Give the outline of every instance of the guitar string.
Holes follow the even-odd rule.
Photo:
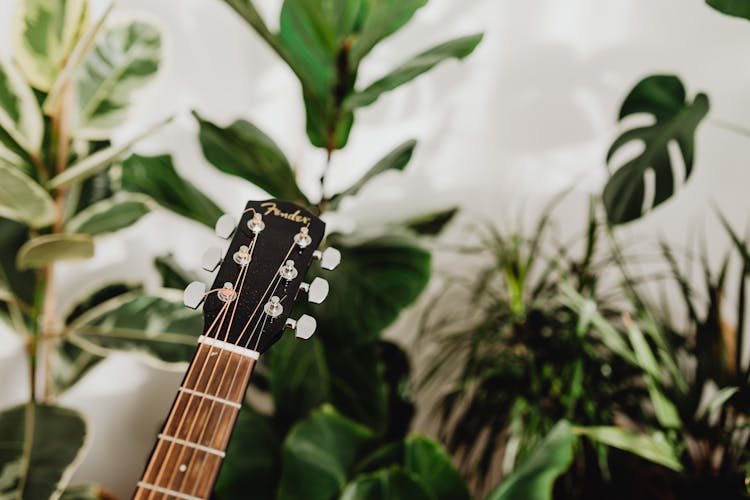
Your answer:
[[[251,331],[247,341],[244,347],[248,348],[249,344],[259,327],[260,327],[260,331],[259,338],[262,333],[269,315],[264,311],[262,321],[260,317]],[[234,388],[234,384],[238,379],[240,365],[238,362],[231,379],[230,386],[227,393],[230,394]],[[272,291],[272,295],[276,290],[282,278],[277,274],[275,280],[277,282]],[[218,420],[220,423],[226,409],[226,405],[222,405]],[[213,434],[208,442],[214,442],[217,436],[218,428],[213,430]],[[204,454],[199,469],[202,469],[205,465],[207,454]],[[190,493],[193,496],[197,487],[196,483]],[[231,432],[232,428],[231,426],[227,426],[227,433]],[[227,436],[225,434],[219,442],[223,442]]]
[[[224,331],[223,341],[226,341],[244,288],[244,283],[247,273],[252,262],[252,257],[249,264],[240,268],[236,283],[234,284],[233,289],[235,294],[233,308],[230,302],[226,302],[232,309],[228,328]],[[220,363],[222,354],[225,350],[217,346],[218,353],[216,360],[206,381],[205,389],[208,390],[217,368]],[[206,357],[200,372],[196,380],[196,388],[199,388],[201,379],[206,368],[212,356],[214,346],[210,346],[209,352]],[[189,394],[188,400],[186,403],[183,417],[175,431],[175,437],[179,437],[186,415],[192,403],[193,394]],[[181,479],[188,475],[184,473],[178,474],[181,471],[173,469],[167,484],[168,489],[177,477]],[[198,418],[193,418],[185,438],[189,443],[198,420]],[[197,395],[194,397],[199,397],[198,406],[195,411],[196,417],[200,415],[200,411],[206,399]],[[182,447],[178,453],[176,464],[180,464],[187,447]],[[258,237],[256,236],[251,242],[249,250],[251,257]],[[222,324],[217,331],[216,339],[218,339],[224,322],[222,320]],[[165,458],[165,463],[168,463],[169,452]],[[220,386],[216,390],[218,391],[222,390]],[[211,417],[209,412],[207,418]],[[199,439],[197,444],[201,444]]]
[[[210,345],[208,352],[200,368],[196,381],[196,386],[199,385],[204,372],[213,355],[214,349],[217,349],[218,354],[215,366],[218,362],[221,352],[220,348]],[[183,413],[181,415],[175,430],[175,436],[179,436],[180,431],[184,425],[185,419],[193,399],[194,394],[188,394]],[[226,302],[221,311],[222,314],[220,323],[217,329],[216,339],[219,337],[218,332],[220,332],[226,317],[226,312],[229,310],[230,302]],[[169,442],[162,464],[167,464],[174,448],[174,440]],[[233,287],[236,293],[238,283],[243,273],[250,265],[240,268]],[[158,473],[153,483],[158,486],[166,467],[162,467]],[[151,500],[151,494],[155,492],[152,490],[146,500]],[[165,426],[165,431],[171,420],[170,418]],[[210,331],[206,331],[206,336],[210,336]],[[195,368],[191,367],[190,372],[191,374]],[[254,246],[255,238],[251,244]],[[217,316],[213,323],[216,323]]]
[[[258,310],[259,305],[264,303],[270,287],[276,283],[271,293],[274,294],[282,277],[279,272],[296,244],[297,243],[293,243],[278,267],[273,279],[260,298],[255,308],[248,321],[248,323],[252,322]],[[241,364],[238,362],[231,377],[226,400],[233,390],[238,377]],[[247,348],[254,334],[261,322],[259,318],[249,336],[245,348]],[[221,380],[218,387],[221,388],[224,384],[228,366],[226,366],[221,376]],[[221,410],[217,422],[221,422],[227,406],[221,403]],[[214,430],[208,443],[214,442],[217,436],[218,426]],[[205,425],[197,442],[202,442],[208,426]],[[189,470],[196,454],[197,453],[193,452],[186,466]],[[247,324],[238,339],[233,345],[239,345],[246,330]],[[199,468],[203,468],[208,454],[204,454]],[[267,314],[263,312],[263,326],[267,319]],[[209,412],[212,413],[214,404],[216,403],[212,402]],[[197,486],[197,482],[191,491],[192,495],[197,487]],[[264,327],[261,325],[261,332]],[[244,394],[242,399],[244,400]]]
[[[226,303],[219,312],[214,320],[205,333],[208,335],[221,318],[222,323],[228,308],[229,303]],[[151,468],[157,466],[155,459],[156,457],[156,448],[155,448],[152,459],[147,468],[144,474],[144,480],[149,474]],[[145,500],[150,500],[155,492],[154,490],[149,490]],[[172,420],[173,414],[171,414],[167,420],[164,428],[168,427]],[[155,479],[158,480],[161,470],[157,475]],[[167,460],[162,460],[162,466]],[[168,451],[172,443],[168,445]],[[193,373],[191,369],[189,373]],[[153,484],[157,484],[155,480]]]

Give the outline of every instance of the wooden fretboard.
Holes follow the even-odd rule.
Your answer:
[[[200,500],[209,498],[226,450],[255,362],[251,357],[222,348],[201,343],[183,381],[164,427],[159,435],[154,449],[134,496],[134,500],[156,500],[169,499]]]

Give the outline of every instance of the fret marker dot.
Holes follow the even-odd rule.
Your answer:
[[[181,472],[185,472],[187,470],[187,466],[185,464],[181,464],[179,467],[179,471]]]

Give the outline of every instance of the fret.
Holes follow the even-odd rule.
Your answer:
[[[239,403],[222,398],[183,387],[177,389],[181,392],[194,396],[196,396],[213,401],[232,407],[238,409],[242,408],[240,403]]]
[[[139,488],[145,489],[170,496],[173,496],[179,499],[190,500],[203,500],[202,498],[183,493],[154,485],[149,484],[142,481],[137,482],[138,489]],[[137,498],[139,497],[138,492],[135,497]]]
[[[165,435],[160,433],[157,437],[158,439],[171,442],[179,445],[185,447],[191,448],[213,454],[223,458],[225,457],[225,452],[223,451],[206,446],[200,445],[200,444],[188,441],[172,436]]]

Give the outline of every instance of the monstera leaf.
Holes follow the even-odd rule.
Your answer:
[[[86,436],[86,426],[84,420],[77,412],[61,407],[29,403],[24,405],[14,407],[0,413],[0,497],[24,500],[51,499],[59,498],[71,475],[73,467],[83,448]]]
[[[635,114],[646,113],[653,116],[655,123],[629,130],[620,135],[611,146],[607,156],[608,163],[620,149],[633,142],[640,142],[644,147],[642,151],[617,169],[606,184],[603,195],[609,221],[615,225],[638,219],[649,207],[644,207],[644,203],[649,202],[649,206],[655,207],[671,197],[674,191],[674,165],[668,147],[671,142],[675,143],[681,155],[685,169],[685,181],[690,175],[693,167],[696,129],[709,110],[709,100],[705,94],[699,93],[692,102],[687,101],[685,89],[682,83],[675,75],[654,75],[641,80],[632,90],[622,105],[619,116],[620,120]],[[646,184],[644,178],[647,172],[652,172],[654,177],[654,200],[646,200]]]
[[[750,1],[746,0],[706,0],[707,4],[718,11],[731,16],[750,20]]]

